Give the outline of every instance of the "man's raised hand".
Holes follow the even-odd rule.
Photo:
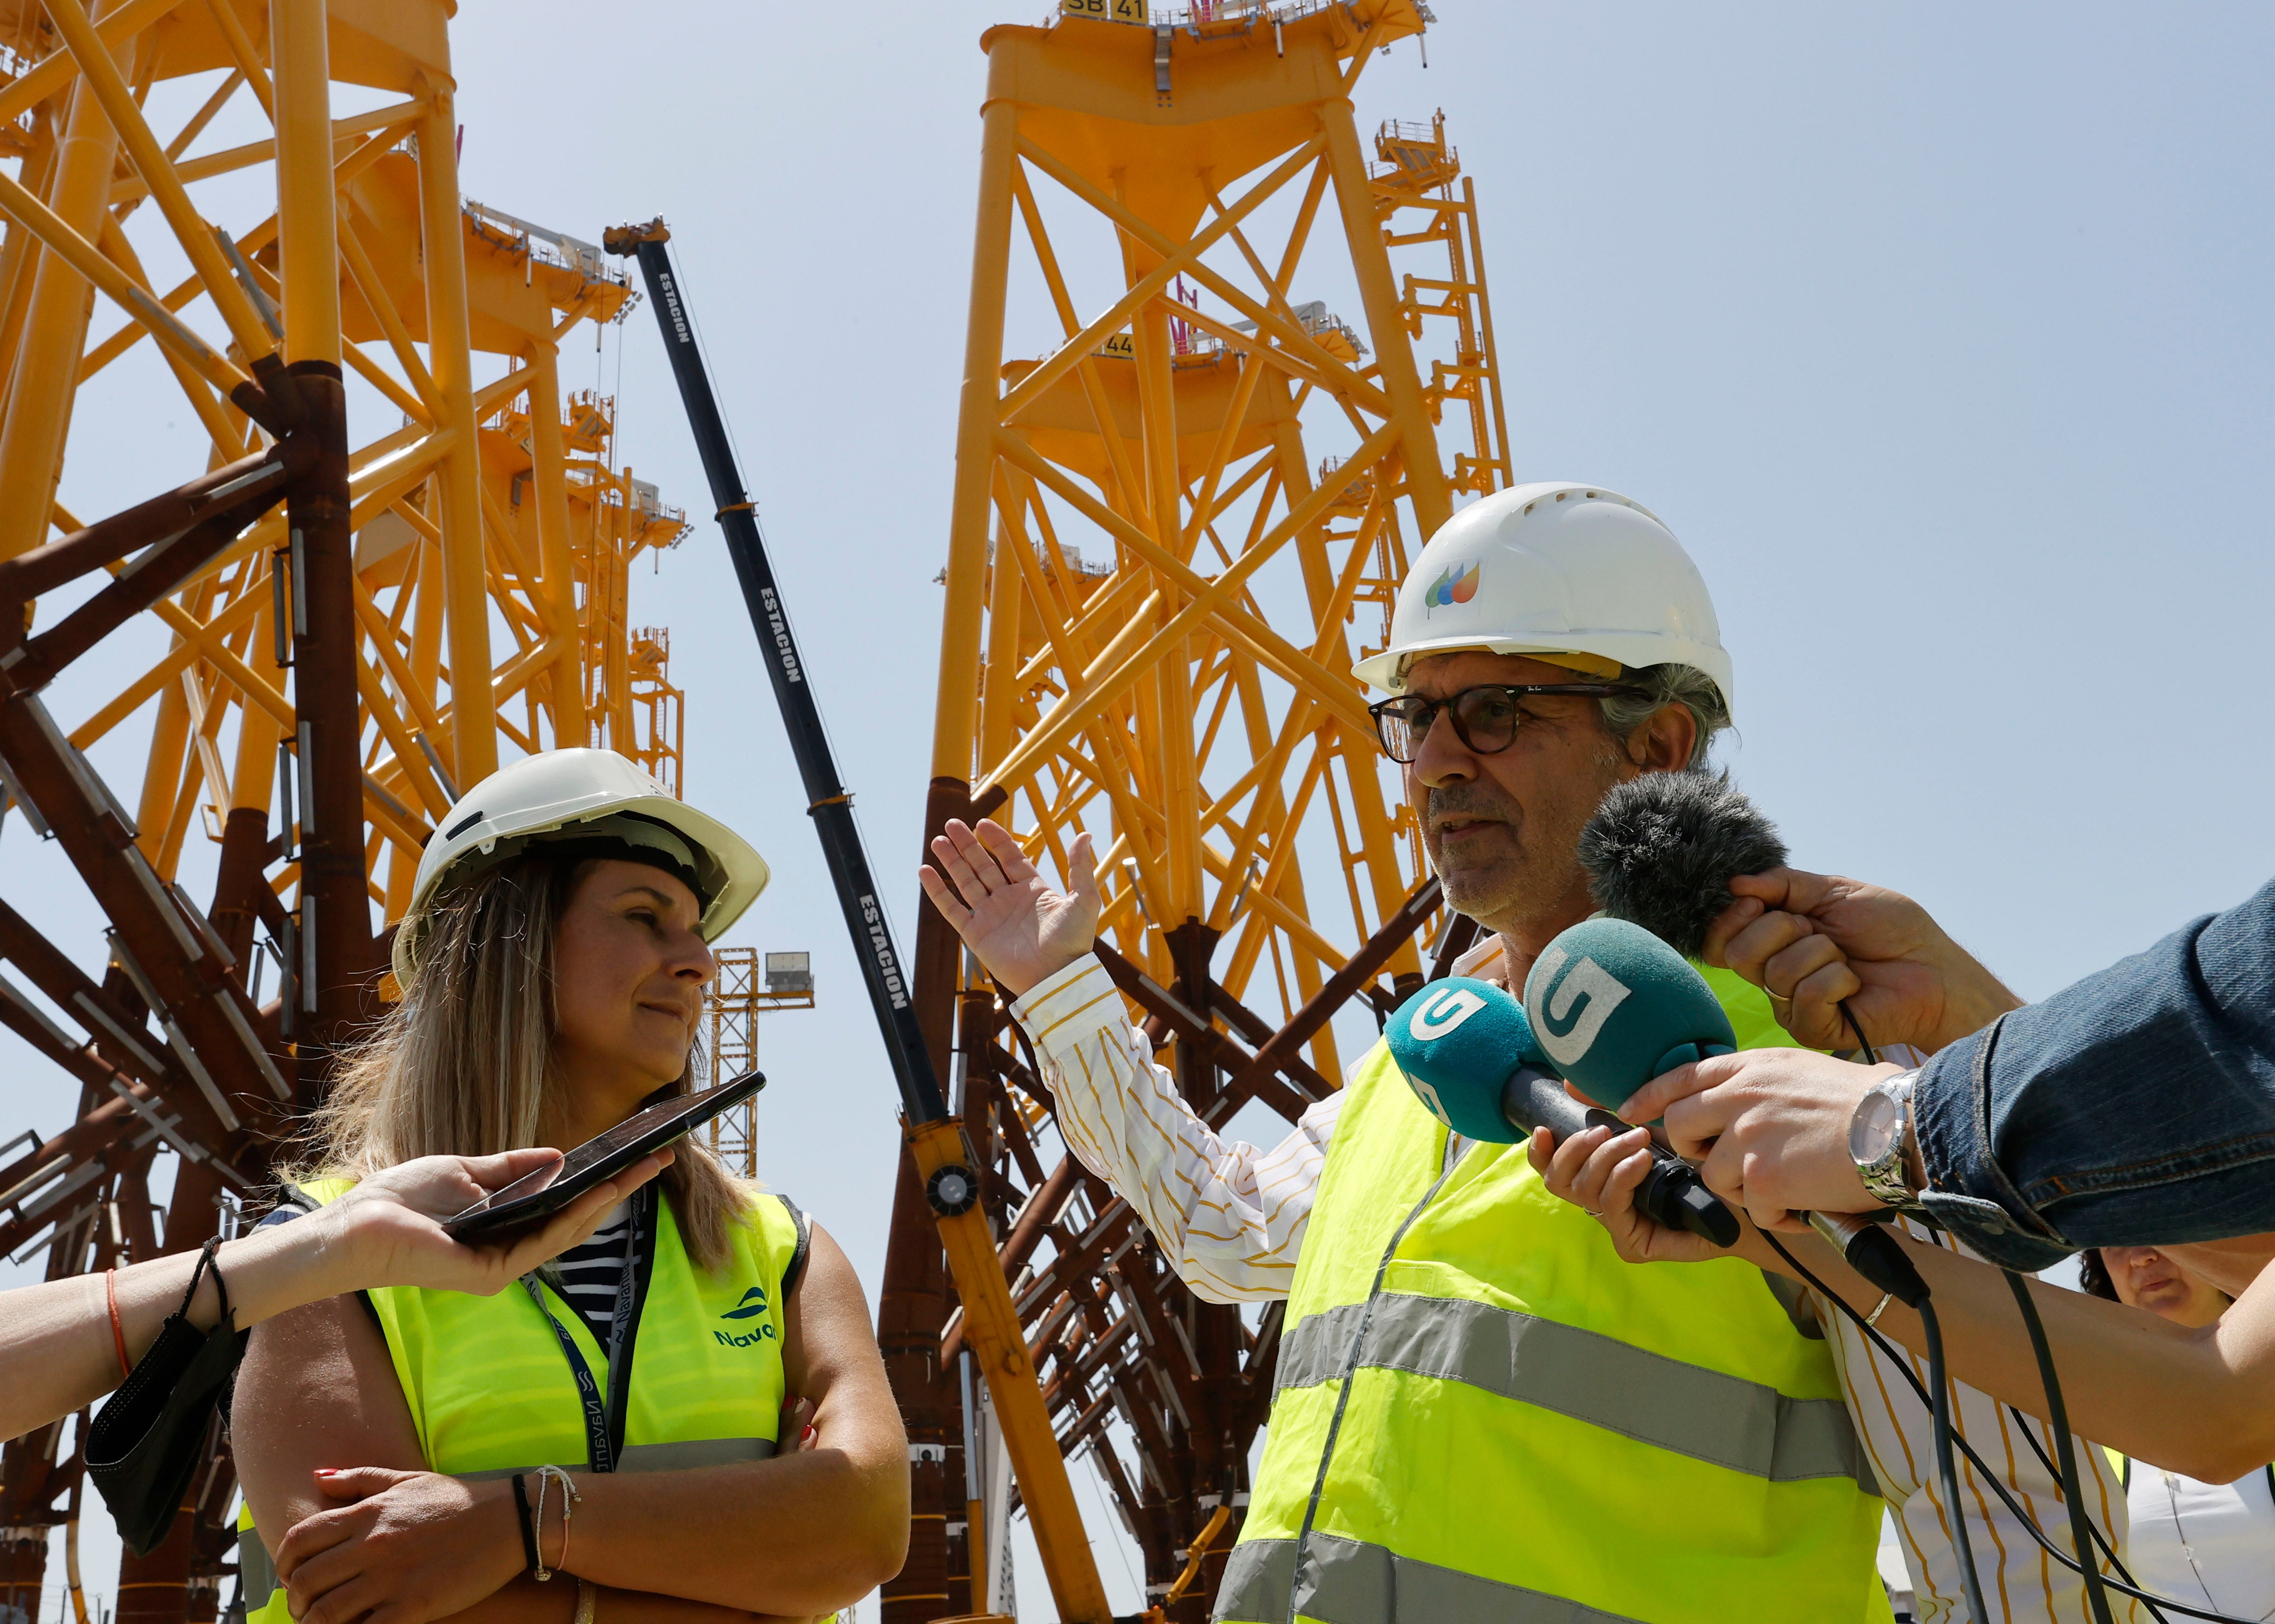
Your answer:
[[[921,865],[918,875],[926,895],[994,978],[1017,997],[1092,949],[1103,902],[1091,862],[1092,839],[1087,833],[1078,835],[1068,854],[1069,893],[1052,889],[1025,857],[1014,835],[991,820],[983,820],[975,830],[960,820],[949,820],[944,834],[930,842],[937,866]]]

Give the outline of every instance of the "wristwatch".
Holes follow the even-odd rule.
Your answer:
[[[1908,1208],[1916,1205],[1916,1195],[1906,1180],[1905,1151],[1910,1099],[1916,1070],[1907,1071],[1875,1084],[1858,1102],[1849,1124],[1848,1146],[1868,1194],[1886,1206]]]

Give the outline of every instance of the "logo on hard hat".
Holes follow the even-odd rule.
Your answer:
[[[1481,560],[1463,566],[1448,567],[1432,582],[1424,596],[1425,617],[1433,608],[1469,602],[1476,594],[1481,577]]]

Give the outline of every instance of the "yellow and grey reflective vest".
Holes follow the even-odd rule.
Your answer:
[[[615,1470],[663,1470],[767,1458],[775,1453],[786,1386],[782,1351],[786,1299],[805,1264],[809,1225],[787,1197],[759,1196],[730,1227],[729,1258],[717,1273],[701,1272],[685,1254],[669,1201],[634,1198],[636,1213],[653,1214],[653,1245],[635,1245],[630,1311],[624,1323],[629,1379],[612,1381],[608,1356],[574,1307],[536,1275],[491,1297],[413,1288],[378,1288],[365,1294],[382,1332],[429,1470],[470,1478],[497,1478],[550,1463],[583,1470],[594,1461],[586,1407],[561,1339],[571,1339],[603,1394]],[[290,1624],[285,1599],[247,1510],[238,1518],[246,1624]],[[317,1202],[329,1202],[348,1187],[344,1181],[303,1187]]]
[[[1850,1624],[1892,1618],[1874,1564],[1882,1510],[1825,1345],[1799,1331],[1758,1269],[1736,1258],[1678,1265],[1622,1263],[1599,1224],[1550,1193],[1518,1144],[1457,1144],[1412,1095],[1384,1045],[1377,1044],[1349,1082],[1287,1303],[1267,1440],[1243,1530],[1228,1565],[1214,1616],[1244,1624]],[[1709,972],[1745,1046],[1791,1046],[1757,991],[1726,972]]]

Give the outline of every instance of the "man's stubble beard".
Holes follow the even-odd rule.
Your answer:
[[[1521,932],[1527,925],[1553,921],[1558,928],[1569,922],[1560,918],[1585,896],[1584,873],[1576,855],[1580,835],[1606,793],[1619,782],[1623,759],[1607,738],[1606,750],[1590,762],[1596,781],[1591,791],[1557,796],[1527,811],[1500,786],[1485,779],[1426,791],[1424,808],[1425,845],[1451,907],[1489,930],[1503,933]],[[1499,819],[1508,832],[1508,842],[1489,865],[1449,871],[1442,862],[1442,841],[1430,834],[1435,816],[1459,812]]]

